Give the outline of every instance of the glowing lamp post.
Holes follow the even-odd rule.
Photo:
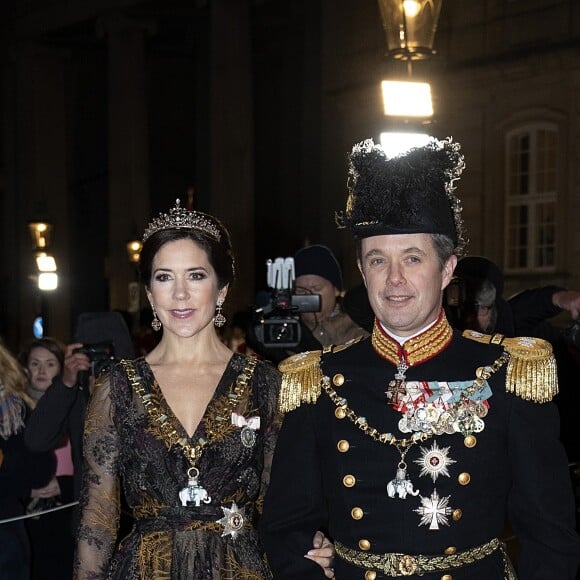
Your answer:
[[[380,137],[383,147],[389,156],[397,155],[412,147],[424,145],[429,137],[420,127],[429,122],[434,114],[430,84],[426,82],[418,82],[412,79],[412,62],[429,58],[435,53],[433,46],[442,4],[442,0],[378,0],[381,17],[387,40],[387,57],[407,64],[407,78],[383,80],[381,84],[385,117],[389,117],[398,130],[383,132]]]

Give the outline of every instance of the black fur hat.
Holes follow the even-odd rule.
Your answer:
[[[349,194],[345,211],[337,215],[337,225],[350,229],[356,239],[385,234],[434,233],[447,235],[455,244],[455,254],[462,255],[467,242],[464,236],[460,201],[453,193],[455,187],[454,183],[460,176],[465,166],[459,143],[453,142],[451,138],[440,140],[432,138],[426,146],[414,148],[399,156],[388,158],[382,148],[369,139],[354,146],[349,158]]]

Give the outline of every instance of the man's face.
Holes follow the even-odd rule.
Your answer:
[[[400,336],[411,336],[436,320],[441,308],[443,290],[450,282],[457,260],[456,256],[452,255],[441,269],[436,250],[431,237],[427,234],[376,235],[361,241],[361,258],[359,262],[359,268],[366,286],[371,306],[378,320],[393,333]]]
[[[307,320],[314,320],[317,318],[326,318],[332,313],[336,305],[336,299],[339,292],[329,280],[317,275],[310,274],[297,277],[295,282],[296,294],[316,294],[320,295],[320,311],[316,313],[303,313],[302,316]]]

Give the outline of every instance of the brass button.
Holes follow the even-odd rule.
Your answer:
[[[343,485],[346,487],[350,488],[355,486],[356,482],[356,478],[352,475],[348,475],[344,476],[343,481]]]
[[[362,519],[364,514],[362,508],[358,507],[354,507],[351,511],[351,516],[354,520],[358,520]]]
[[[371,546],[371,542],[366,539],[361,539],[360,541],[359,539],[358,545],[361,550],[366,551],[370,550]]]
[[[464,445],[468,448],[474,448],[477,443],[477,438],[473,435],[469,435],[464,438]]]
[[[441,577],[441,580],[452,580],[452,575],[450,574],[446,574]]]
[[[457,552],[457,548],[454,546],[449,546],[444,550],[444,554],[447,555],[453,555]]]
[[[335,415],[338,419],[342,419],[345,418],[346,414],[345,408],[339,407],[335,409]]]
[[[365,580],[375,580],[377,575],[376,571],[368,570],[365,573]]]
[[[335,386],[339,386],[339,387],[343,385],[345,380],[343,375],[339,373],[340,374],[335,374],[332,380],[332,381]]]
[[[452,516],[454,521],[457,521],[461,519],[462,517],[462,510],[459,508],[458,508],[454,510]]]
[[[341,440],[337,443],[337,447],[340,452],[344,453],[348,451],[349,449],[350,444],[349,443],[347,440]]]
[[[467,472],[463,472],[458,476],[458,480],[461,485],[465,486],[469,484],[471,479],[471,475]]]

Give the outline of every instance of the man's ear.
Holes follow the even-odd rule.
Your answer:
[[[453,276],[454,271],[458,261],[457,256],[453,254],[447,260],[443,267],[442,276],[442,285],[441,290],[443,291],[449,284]]]

